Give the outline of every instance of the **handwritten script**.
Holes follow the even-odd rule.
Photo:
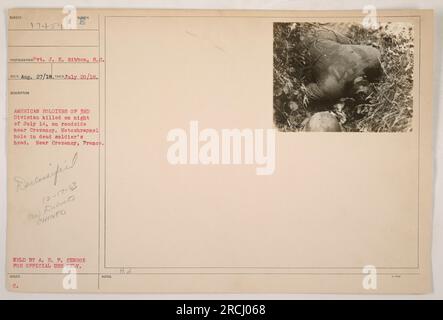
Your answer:
[[[29,180],[19,176],[15,176],[14,180],[16,184],[16,192],[24,191],[41,183],[47,181],[52,181],[52,185],[56,186],[58,182],[59,176],[60,175],[72,169],[76,166],[78,159],[78,153],[76,152],[72,158],[68,161],[64,161],[63,163],[58,163],[56,164],[54,169],[52,169],[54,166],[50,163],[51,170],[48,171],[40,175],[35,176]]]

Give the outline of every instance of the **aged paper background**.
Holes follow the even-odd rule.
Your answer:
[[[68,36],[41,36],[36,32],[13,31],[9,33],[9,55],[38,55],[35,47],[16,47],[58,44],[57,54],[73,55],[64,46],[76,46],[76,55],[99,55],[105,62],[82,66],[83,72],[100,74],[96,83],[59,81],[47,88],[45,81],[28,82],[10,81],[10,89],[32,91],[28,97],[9,97],[10,112],[14,106],[46,106],[49,90],[53,106],[90,106],[90,122],[98,126],[103,147],[9,146],[9,176],[31,177],[45,173],[49,166],[72,161],[78,151],[74,168],[60,175],[60,183],[78,185],[74,202],[70,203],[64,216],[37,227],[29,216],[42,198],[56,191],[50,183],[42,183],[20,193],[9,179],[8,266],[10,288],[22,291],[65,291],[61,285],[65,275],[58,270],[14,270],[11,263],[14,257],[61,258],[75,257],[86,259],[78,274],[80,291],[209,292],[367,292],[361,287],[363,265],[376,265],[379,273],[379,293],[417,293],[430,291],[431,129],[431,87],[432,17],[430,12],[382,12],[384,21],[406,21],[414,24],[416,43],[414,129],[411,133],[391,134],[323,134],[277,133],[276,173],[271,176],[256,176],[252,166],[171,166],[165,159],[167,147],[166,134],[172,128],[188,128],[190,120],[198,120],[202,128],[272,128],[272,23],[288,21],[360,21],[359,12],[192,12],[85,10],[78,13],[90,17],[86,27]],[[60,11],[18,11],[12,13],[29,19],[60,20]],[[78,66],[55,65],[66,73],[78,71]],[[21,20],[10,30],[25,28],[27,20]]]

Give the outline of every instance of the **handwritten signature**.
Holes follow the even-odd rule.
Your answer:
[[[52,180],[53,185],[56,186],[58,182],[59,175],[67,171],[72,169],[76,166],[78,159],[78,153],[76,152],[69,162],[65,161],[63,164],[57,163],[55,169],[49,171],[41,175],[36,176],[29,180],[19,176],[15,176],[14,180],[16,184],[16,192],[24,191],[31,187],[32,187],[43,182]],[[48,165],[52,167],[52,163]]]
[[[32,212],[27,215],[28,220],[35,222],[38,225],[44,224],[67,214],[65,207],[70,203],[75,201],[76,199],[75,193],[78,188],[77,182],[73,182],[69,184],[69,185],[49,194],[42,197],[42,207]]]

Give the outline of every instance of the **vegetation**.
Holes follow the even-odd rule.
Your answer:
[[[413,30],[409,24],[391,23],[381,24],[378,29],[368,29],[359,24],[281,23],[275,23],[274,28],[274,123],[282,131],[299,131],[303,129],[304,123],[312,114],[312,110],[308,109],[309,98],[306,92],[306,85],[312,81],[310,69],[312,64],[305,38],[321,29],[328,29],[346,37],[354,44],[372,45],[378,47],[381,53],[382,76],[378,82],[370,84],[371,88],[367,96],[362,99],[351,97],[342,100],[342,109],[338,115],[345,131],[372,132],[402,132],[412,130],[413,101],[412,97],[413,77]]]

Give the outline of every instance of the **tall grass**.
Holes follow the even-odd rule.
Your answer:
[[[327,29],[347,37],[353,44],[370,45],[378,47],[381,53],[382,76],[377,83],[371,83],[371,93],[363,100],[350,97],[342,100],[344,104],[342,122],[345,131],[370,132],[402,132],[412,130],[413,100],[412,95],[414,50],[412,25],[400,23],[382,23],[378,29],[367,29],[359,24],[282,23],[275,23],[274,29],[274,121],[276,126],[282,131],[299,131],[303,129],[304,123],[314,112],[308,108],[309,98],[306,92],[306,85],[312,81],[311,70],[312,62],[305,38],[317,34],[319,30]]]

